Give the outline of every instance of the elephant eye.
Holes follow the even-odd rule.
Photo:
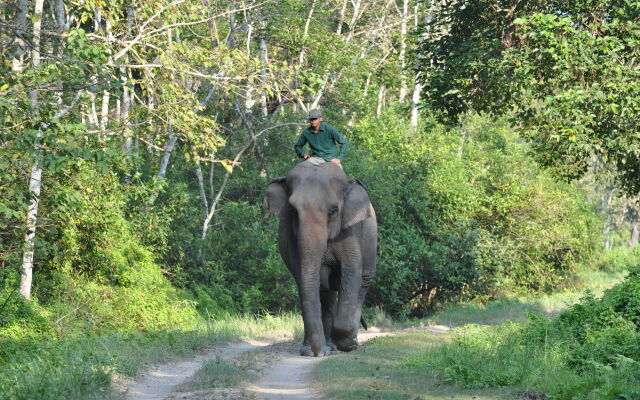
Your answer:
[[[338,207],[336,206],[334,206],[329,208],[328,213],[329,217],[334,217],[338,212]]]

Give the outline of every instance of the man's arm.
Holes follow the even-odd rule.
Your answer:
[[[338,154],[337,158],[342,161],[342,160],[346,155],[348,153],[349,147],[349,143],[347,139],[342,135],[339,133],[337,129],[333,129],[333,133],[334,139],[335,142],[340,145],[340,150]]]
[[[305,154],[302,149],[305,144],[307,143],[307,140],[305,136],[303,131],[300,135],[295,145],[294,144],[294,149],[299,158],[305,158]]]

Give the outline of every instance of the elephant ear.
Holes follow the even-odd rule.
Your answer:
[[[342,212],[342,224],[341,228],[344,230],[374,215],[373,206],[372,208],[366,188],[363,183],[356,179],[351,179],[345,194],[345,199]]]
[[[263,204],[264,209],[275,216],[279,216],[287,201],[288,194],[284,176],[271,180],[264,195]]]

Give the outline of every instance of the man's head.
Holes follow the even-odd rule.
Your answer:
[[[322,116],[320,110],[316,109],[311,109],[308,115],[309,122],[311,127],[315,130],[319,127],[322,120]]]

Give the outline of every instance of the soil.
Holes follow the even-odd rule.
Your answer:
[[[275,343],[251,341],[240,342],[231,343],[223,347],[208,349],[191,360],[176,362],[160,365],[149,370],[133,381],[116,383],[116,390],[127,400],[254,400],[314,400],[322,398],[322,394],[312,381],[311,374],[314,368],[323,358],[303,357],[298,354],[300,342],[285,342]],[[207,361],[218,357],[229,361],[250,351],[261,351],[261,356],[254,370],[256,379],[240,387],[182,392],[174,392],[177,387],[188,380]],[[412,330],[416,328],[399,331],[381,331],[373,328],[366,332],[362,330],[357,337],[361,344],[374,337],[392,335]],[[436,332],[443,332],[449,329],[443,326],[435,326],[420,329]]]

